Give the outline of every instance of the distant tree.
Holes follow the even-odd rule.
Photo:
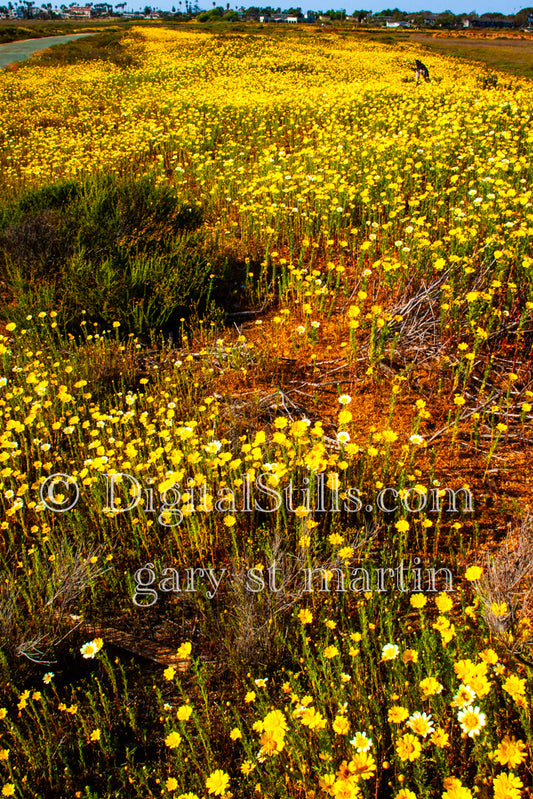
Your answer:
[[[517,12],[514,17],[514,22],[516,27],[527,27],[533,24],[533,7],[527,7]]]
[[[438,16],[438,24],[442,27],[447,28],[451,28],[456,27],[459,23],[459,18],[454,15],[450,10],[447,10]]]
[[[326,15],[330,17],[331,20],[345,20],[346,18],[346,11],[343,9],[339,11],[335,10],[330,10],[326,12]]]
[[[194,9],[194,13],[197,14],[196,19],[200,22],[207,22],[216,20],[222,18],[224,15],[224,8],[220,6],[215,7],[215,3],[213,1],[213,8],[208,11],[199,11],[197,5]]]

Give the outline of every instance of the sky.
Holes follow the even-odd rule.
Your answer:
[[[449,10],[455,14],[475,12],[479,14],[487,12],[500,12],[506,14],[514,14],[523,8],[532,4],[533,0],[529,0],[519,3],[509,0],[465,0],[450,0],[441,2],[428,0],[418,2],[411,0],[394,2],[389,3],[372,3],[363,4],[362,8],[376,12],[384,9],[398,7],[401,11],[412,12],[424,10],[437,13]],[[309,4],[310,9],[322,7],[318,4]],[[353,9],[346,7],[347,12]]]
[[[311,10],[345,9],[349,14],[354,10],[362,8],[375,13],[387,8],[393,9],[397,7],[401,10],[410,13],[417,11],[429,11],[437,13],[449,10],[456,14],[475,12],[479,14],[490,12],[500,12],[504,14],[514,14],[523,8],[533,6],[533,0],[484,0],[437,0],[390,0],[390,2],[369,2],[369,0],[353,0],[349,3],[345,0],[283,0],[238,0],[230,0],[230,8],[251,6],[264,7],[269,5],[273,7],[287,8],[300,6],[304,11]],[[179,9],[178,0],[146,0],[146,3],[163,10],[170,10],[174,6]],[[207,10],[212,7],[212,2],[208,0],[198,0],[199,7]],[[217,0],[216,4],[226,6],[226,0]],[[130,1],[129,8],[137,4]]]

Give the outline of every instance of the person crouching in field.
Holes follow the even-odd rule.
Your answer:
[[[415,62],[415,66],[411,68],[415,71],[416,83],[418,86],[421,77],[423,77],[426,82],[429,82],[430,80],[429,72],[427,68],[418,58]]]

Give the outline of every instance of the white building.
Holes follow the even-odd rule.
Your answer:
[[[88,6],[82,7],[73,5],[68,8],[68,16],[71,18],[80,19],[91,18],[91,8]]]

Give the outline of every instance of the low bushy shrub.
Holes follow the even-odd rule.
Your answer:
[[[77,326],[83,319],[105,325],[120,321],[123,331],[146,336],[156,330],[172,327],[192,313],[201,314],[208,308],[217,284],[224,279],[224,264],[213,266],[214,252],[207,240],[201,212],[196,205],[183,201],[171,187],[158,184],[148,177],[137,179],[105,175],[80,181],[66,181],[29,191],[16,202],[0,210],[0,264],[8,293],[9,317],[24,322],[27,316],[56,310],[60,323]]]

